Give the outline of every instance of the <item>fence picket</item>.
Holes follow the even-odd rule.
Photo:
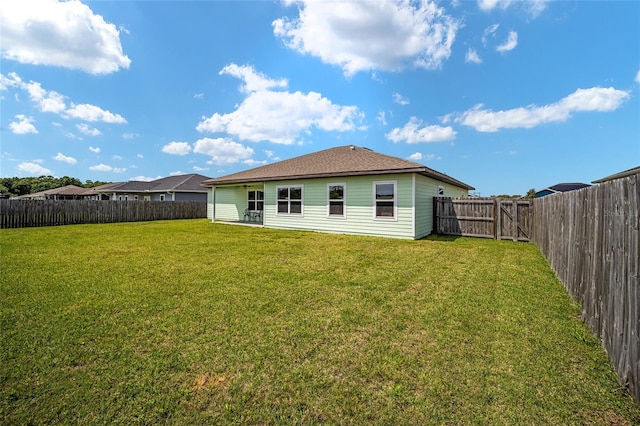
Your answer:
[[[47,226],[88,223],[106,223],[159,220],[206,218],[207,210],[206,201],[185,201],[165,202],[70,200],[0,200],[0,228],[13,228]]]
[[[640,173],[626,177],[606,182],[584,189],[535,199],[533,206],[535,210],[532,240],[539,248],[573,299],[581,303],[583,320],[599,338],[610,358],[621,385],[627,386],[640,405],[640,280],[639,275],[640,181]]]
[[[467,236],[500,239],[511,239],[515,241],[530,241],[533,209],[531,205],[533,200],[485,199],[435,197],[436,214],[434,230],[437,234]]]

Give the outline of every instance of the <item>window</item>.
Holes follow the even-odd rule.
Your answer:
[[[344,218],[346,215],[345,201],[346,197],[346,184],[341,183],[339,184],[327,184],[328,200],[328,217],[339,217]]]
[[[302,215],[303,186],[289,186],[287,187],[277,187],[277,214]]]
[[[375,217],[375,218],[390,219],[394,219],[396,216],[396,182],[374,182]]]
[[[247,198],[247,209],[251,211],[264,211],[264,192],[257,190],[249,190]]]
[[[442,186],[438,186],[438,196],[444,196],[444,187]]]
[[[159,199],[161,201],[165,201],[165,196],[164,194],[160,194]]]

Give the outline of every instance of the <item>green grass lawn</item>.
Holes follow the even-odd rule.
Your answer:
[[[579,312],[534,245],[493,240],[440,238],[412,241],[274,230],[214,224],[204,220],[193,220],[0,230],[1,267],[0,290],[0,424],[157,424],[639,424],[640,412],[625,389],[620,389],[605,353],[580,321]]]

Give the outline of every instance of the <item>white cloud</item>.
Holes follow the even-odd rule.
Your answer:
[[[101,149],[98,147],[94,147],[90,146],[89,149],[91,151],[95,153],[100,153]]]
[[[490,11],[498,7],[504,10],[511,6],[513,4],[517,4],[523,7],[525,11],[535,17],[539,15],[546,7],[548,0],[521,0],[517,1],[509,0],[478,0],[478,5],[481,10],[486,11]]]
[[[281,159],[281,158],[277,156],[276,157],[274,152],[270,150],[264,150],[266,157],[273,161],[280,161]]]
[[[640,70],[639,70],[636,75],[635,80],[635,82],[640,83]]]
[[[516,31],[510,31],[507,40],[502,44],[496,47],[497,52],[507,52],[512,50],[517,46],[518,42],[518,35]]]
[[[140,135],[136,134],[137,133],[123,133],[122,136],[123,139],[127,140],[131,140]]]
[[[207,163],[219,165],[226,164],[231,164],[246,160],[252,157],[254,153],[253,149],[242,145],[229,139],[221,138],[212,139],[210,138],[201,138],[194,145],[193,152],[211,156],[211,160]]]
[[[204,93],[198,93],[193,96],[194,99],[203,99],[204,97]]]
[[[489,42],[489,40],[494,38],[497,31],[499,27],[499,24],[494,24],[488,27],[483,31],[482,40],[483,45],[486,46]]]
[[[488,11],[492,10],[500,4],[502,8],[506,8],[512,2],[509,0],[478,0],[478,5],[481,10]]]
[[[141,158],[141,159],[145,157],[141,154],[137,154],[137,156],[136,154],[137,158]]]
[[[63,135],[66,137],[70,139],[77,140],[83,140],[83,138],[76,135],[70,132],[67,132]]]
[[[62,161],[60,162],[71,164],[75,164],[79,161],[72,157],[68,157],[60,152],[54,157],[50,157],[57,161]]]
[[[257,166],[267,164],[267,162],[266,160],[262,160],[246,159],[248,160],[244,160],[243,163],[250,166]]]
[[[412,116],[410,120],[403,128],[395,128],[384,136],[395,143],[404,142],[411,144],[426,142],[438,142],[451,140],[455,139],[456,133],[450,126],[444,127],[436,125],[421,127],[422,121]]]
[[[43,112],[61,113],[66,109],[65,101],[65,97],[59,93],[54,91],[49,91],[42,88],[40,83],[31,81],[28,83],[22,83],[18,85],[28,92],[30,98],[38,107]],[[14,76],[18,76],[15,73]]]
[[[51,170],[45,168],[34,162],[21,162],[17,167],[19,171],[28,173],[32,175],[40,176],[45,175],[50,175],[52,174]]]
[[[356,128],[355,120],[361,120],[365,116],[354,106],[343,106],[334,104],[328,99],[315,92],[304,94],[298,91],[294,93],[278,91],[262,90],[265,88],[282,87],[269,79],[246,68],[242,68],[243,72],[233,72],[245,81],[242,90],[250,93],[234,112],[226,114],[215,113],[209,118],[203,117],[195,129],[200,132],[225,132],[241,139],[255,142],[266,141],[282,144],[294,144],[301,133],[309,133],[312,128],[327,131],[350,131]]]
[[[381,125],[385,125],[386,126],[388,124],[386,120],[386,115],[385,111],[379,111],[376,117],[376,119]]]
[[[9,127],[14,134],[26,134],[31,133],[36,134],[39,132],[33,124],[35,118],[19,114],[14,117],[19,121],[10,122]]]
[[[131,61],[123,52],[118,31],[114,24],[107,23],[102,16],[94,14],[90,8],[79,1],[29,0],[28,2],[16,0],[4,0],[0,12],[0,27],[2,27],[2,58],[27,64],[57,66],[72,69],[79,69],[92,74],[108,74],[129,66]]]
[[[486,109],[480,104],[458,116],[455,121],[481,132],[495,132],[504,128],[531,128],[544,123],[567,121],[573,112],[588,111],[606,112],[615,110],[630,97],[629,92],[618,90],[612,87],[608,88],[595,87],[588,89],[579,89],[557,102],[539,107],[534,105],[496,112]]]
[[[170,172],[169,175],[172,176],[177,176],[184,175],[187,173],[180,171],[173,171],[175,172]]]
[[[197,166],[193,166],[193,168],[192,169],[197,172],[200,172],[209,170],[209,168],[205,168]]]
[[[537,17],[540,13],[546,9],[547,4],[549,0],[530,0],[525,4],[528,6],[528,10],[530,14],[534,17]]]
[[[114,160],[119,161],[123,160],[123,157],[119,155],[113,155],[112,158]]]
[[[392,94],[393,102],[403,106],[409,105],[410,103],[409,99],[404,97],[398,93],[396,92],[395,92]]]
[[[73,118],[91,122],[99,121],[101,122],[122,124],[127,122],[122,116],[106,111],[99,107],[89,104],[75,104],[71,103],[71,107],[67,108],[66,101],[67,97],[55,91],[49,91],[43,88],[40,83],[32,81],[28,83],[23,82],[19,75],[10,72],[7,76],[0,74],[0,87],[4,90],[9,87],[15,87],[25,91],[29,94],[30,99],[37,107],[42,112],[49,112],[57,114],[66,119]]]
[[[126,171],[126,168],[115,168],[111,166],[105,164],[101,164],[89,167],[89,170],[94,171],[108,172],[119,173]]]
[[[184,156],[191,152],[191,146],[186,142],[171,142],[162,147],[161,151],[168,154]]]
[[[86,135],[93,136],[98,136],[102,134],[98,129],[89,127],[88,125],[84,123],[80,123],[75,126],[80,132]]]
[[[476,50],[474,49],[469,48],[467,52],[465,57],[465,61],[469,63],[469,62],[478,64],[482,63],[482,61],[478,54]]]
[[[409,1],[403,0],[367,2],[359,1],[336,2],[303,0],[297,2],[300,15],[295,19],[281,18],[272,22],[275,35],[282,38],[286,46],[300,53],[316,56],[326,63],[340,66],[348,77],[358,72],[379,70],[398,71],[408,66],[427,69],[436,69],[449,58],[457,30],[461,27],[460,22],[445,14],[443,9],[428,0]],[[295,1],[286,1],[289,5]]]
[[[239,66],[233,63],[231,63],[223,68],[219,73],[221,75],[229,75],[237,78],[243,81],[245,83],[240,87],[240,91],[246,93],[251,93],[259,91],[264,91],[275,88],[287,88],[288,84],[287,79],[274,80],[270,79],[263,74],[255,71],[255,69],[251,66]]]
[[[413,161],[421,161],[419,160],[431,161],[435,159],[441,159],[441,157],[436,157],[436,155],[434,154],[430,154],[424,155],[419,152],[417,152],[409,156],[409,159]]]
[[[77,160],[75,158],[63,155],[62,153],[58,152],[56,156],[52,157],[54,160],[67,163],[70,164],[76,164],[77,162]]]
[[[141,176],[136,176],[131,178],[130,177],[129,181],[140,181],[147,182],[162,178],[162,176],[158,176],[154,178],[153,177]]]
[[[98,121],[108,123],[123,124],[128,122],[123,117],[118,114],[115,114],[96,106],[88,104],[72,104],[72,106],[63,113],[67,116],[90,122],[94,122]]]

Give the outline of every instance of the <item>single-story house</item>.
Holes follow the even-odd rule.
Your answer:
[[[29,194],[22,195],[14,198],[14,199],[27,200],[75,200],[84,199],[87,188],[80,187],[75,185],[66,185],[66,186],[50,189]]]
[[[638,166],[609,176],[596,180],[592,181],[592,183],[597,184],[613,180],[622,178],[636,174],[640,174],[640,166]]]
[[[466,197],[474,188],[449,176],[414,162],[378,153],[366,148],[351,145],[332,148],[205,181],[203,185],[208,187],[208,216],[212,221],[230,223],[252,223],[272,228],[418,239],[431,234],[433,225],[433,196]]]
[[[535,198],[538,198],[553,194],[567,192],[576,190],[584,188],[591,186],[592,185],[581,183],[561,183],[545,188],[535,193]]]
[[[211,178],[198,174],[186,174],[184,175],[172,176],[151,181],[130,181],[107,185],[101,188],[94,188],[94,192],[100,193],[101,200],[109,200],[148,201],[207,201],[207,189],[200,185],[202,182]]]

